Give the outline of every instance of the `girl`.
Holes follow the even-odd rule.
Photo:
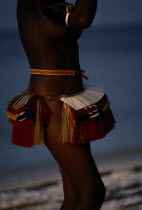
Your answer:
[[[30,68],[30,80],[28,89],[13,98],[8,104],[8,112],[9,120],[13,125],[12,140],[13,144],[25,147],[30,147],[44,143],[55,159],[62,175],[64,195],[64,200],[59,210],[99,210],[103,203],[106,193],[106,189],[91,153],[90,146],[91,141],[103,138],[109,132],[113,129],[115,122],[113,115],[109,106],[109,101],[106,95],[101,88],[94,87],[87,89],[84,88],[82,80],[88,78],[82,73],[85,71],[80,69],[79,56],[79,48],[77,40],[79,39],[83,30],[90,27],[96,14],[97,4],[97,0],[76,0],[75,5],[69,4],[63,0],[18,0],[17,9],[17,16],[20,38],[29,62]]]

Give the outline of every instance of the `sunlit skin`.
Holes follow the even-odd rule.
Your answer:
[[[46,129],[46,141],[45,145],[51,153],[57,162],[61,173],[63,182],[64,200],[59,210],[97,210],[101,207],[105,197],[106,190],[94,160],[91,154],[90,143],[74,145],[66,144],[62,144],[59,137],[59,133],[61,126],[61,110],[63,103],[59,100],[47,102],[47,103],[52,113],[49,125]],[[29,68],[34,69],[52,69],[56,70],[71,69],[73,70],[80,69],[79,56],[79,48],[77,40],[66,26],[42,14],[40,10],[40,0],[18,0],[17,11],[17,16],[20,38],[29,62]],[[75,93],[83,89],[83,81],[82,76],[77,74],[74,76],[55,76],[33,75],[30,76],[29,87],[34,91],[44,97],[49,93],[55,95]],[[97,2],[96,0],[76,0],[76,8],[70,17],[69,22],[70,25],[78,30],[90,27],[96,14]]]

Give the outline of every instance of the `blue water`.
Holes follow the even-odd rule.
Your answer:
[[[142,131],[141,127],[142,123],[142,99],[141,95],[142,91],[141,83],[142,73],[142,44],[141,40],[142,34],[142,26],[124,26],[112,27],[92,27],[91,29],[85,30],[83,34],[86,38],[82,38],[79,40],[80,52],[80,60],[81,68],[86,70],[86,74],[89,78],[89,81],[84,81],[85,87],[93,85],[101,87],[105,90],[109,98],[111,104],[110,105],[117,122],[115,129],[110,132],[105,138],[95,141],[91,143],[92,153],[97,156],[117,151],[142,148],[142,144],[141,137]],[[0,66],[1,70],[0,85],[0,117],[1,121],[0,126],[0,171],[4,171],[8,173],[10,170],[26,168],[26,167],[55,161],[53,157],[44,145],[36,146],[33,148],[24,148],[12,145],[10,140],[11,136],[11,126],[8,122],[5,114],[6,106],[6,102],[13,96],[24,90],[27,87],[29,79],[29,66],[23,49],[17,31],[0,31]]]

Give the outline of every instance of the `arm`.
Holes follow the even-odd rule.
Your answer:
[[[35,11],[38,11],[40,7],[40,0],[24,0],[24,2],[25,6]]]
[[[97,0],[76,0],[75,5],[75,9],[73,10],[69,16],[68,20],[68,24],[72,27],[77,27],[86,28],[90,27],[94,19],[96,13],[97,7]]]
[[[92,23],[96,13],[97,7],[97,0],[76,0],[74,7],[74,8],[71,12],[68,19],[68,23],[71,27],[76,28],[82,28],[82,29],[90,27]],[[54,10],[48,8],[48,7],[46,9],[46,4],[47,6],[50,4],[50,5],[54,3],[65,2],[64,0],[52,0],[51,3],[50,2],[50,0],[37,0],[35,1],[39,1],[41,6],[40,9],[43,14],[55,19],[65,24],[65,8],[61,11],[59,8],[58,13]],[[71,2],[71,0],[70,0],[70,4]],[[27,0],[30,1],[32,0]]]

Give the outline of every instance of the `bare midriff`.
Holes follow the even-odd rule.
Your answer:
[[[38,94],[49,94],[58,96],[59,95],[68,95],[73,94],[73,93],[82,91],[83,89],[82,79],[80,75],[65,76],[65,75],[58,76],[48,75],[31,75],[30,81],[29,88]]]
[[[66,26],[60,24],[47,17],[43,17],[40,13],[33,14],[35,13],[25,7],[24,6],[26,1],[22,0],[19,3],[17,11],[18,23],[21,41],[28,59],[29,63],[29,69],[57,70],[80,70],[79,57],[79,49],[77,40],[74,39],[71,33]],[[31,74],[30,77],[29,87],[34,91],[39,94],[43,95],[47,94],[62,95],[68,95],[73,93],[83,91],[83,79],[81,75],[77,74],[68,76],[69,75],[41,75]]]
[[[83,80],[82,76],[78,74],[72,75],[41,75],[31,74],[30,77],[30,82],[29,87],[35,92],[39,94],[43,94],[44,95],[50,93],[48,94],[57,95],[69,95],[73,93],[82,91],[83,89]],[[44,62],[42,57],[41,59],[42,63],[41,64],[39,59],[36,59],[36,62],[32,63],[30,66],[31,69],[35,69],[54,70],[73,70],[75,71],[80,69],[80,66],[78,60],[78,54],[77,48],[75,48],[71,47],[68,51],[60,52],[60,49],[57,50],[57,47],[55,52],[51,55],[51,52],[46,51],[46,54],[44,54],[45,61]],[[52,62],[54,63],[50,63],[51,59],[49,59],[52,55]],[[64,45],[65,44],[61,45],[64,46]]]

